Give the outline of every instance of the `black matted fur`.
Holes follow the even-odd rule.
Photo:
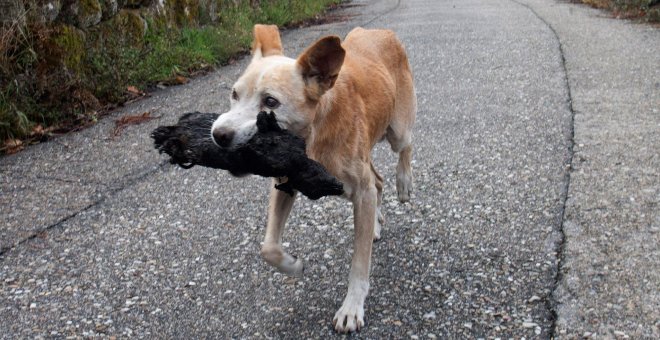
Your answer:
[[[227,170],[235,176],[254,174],[265,177],[288,177],[288,182],[276,185],[276,188],[292,195],[294,189],[313,200],[325,196],[343,194],[343,185],[320,164],[306,156],[304,140],[279,127],[274,113],[260,112],[257,117],[258,132],[247,142],[231,148],[221,148],[212,141],[211,132],[212,125],[219,115],[214,113],[193,112],[184,114],[176,125],[158,127],[151,134],[157,150],[170,156],[170,162],[187,169],[196,165]]]

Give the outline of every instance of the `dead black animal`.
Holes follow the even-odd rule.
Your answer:
[[[154,140],[155,148],[171,157],[169,162],[187,169],[196,165],[227,170],[236,176],[254,174],[265,177],[288,177],[288,182],[276,185],[276,188],[292,195],[294,189],[313,200],[325,196],[343,194],[343,185],[319,163],[307,157],[305,153],[305,141],[278,126],[274,113],[260,112],[257,117],[258,132],[247,142],[231,148],[221,148],[212,141],[211,132],[212,125],[219,115],[214,113],[185,113],[174,126],[161,126],[154,130],[151,135]]]

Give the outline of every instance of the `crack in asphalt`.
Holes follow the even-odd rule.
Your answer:
[[[31,180],[39,180],[57,182],[67,183],[74,184],[80,184],[85,185],[96,186],[111,187],[107,184],[103,183],[99,181],[94,181],[84,180],[80,179],[76,180],[66,178],[54,177],[50,177],[42,175],[24,176],[19,175],[13,177],[14,179]]]
[[[92,185],[96,185],[105,187],[109,187],[110,186],[106,184],[99,181],[76,180],[68,179],[67,178],[49,177],[41,175],[35,175],[34,179],[58,182],[75,184]]]
[[[0,260],[8,252],[36,238],[41,234],[48,231],[61,226],[66,222],[76,217],[80,214],[100,205],[110,197],[133,185],[139,183],[147,178],[152,174],[164,168],[170,161],[162,161],[152,168],[128,180],[118,187],[112,188],[104,192],[101,197],[96,201],[71,214],[68,215],[58,221],[38,230],[34,231],[29,235],[23,239],[16,242],[11,246],[0,248]],[[110,187],[104,184],[100,184],[106,187]],[[54,178],[50,180],[61,180]],[[80,183],[78,182],[70,181],[73,183]]]
[[[573,105],[573,98],[566,63],[564,48],[558,33],[552,25],[540,15],[529,5],[515,0],[510,1],[528,9],[531,13],[547,26],[553,34],[557,42],[560,56],[561,64],[564,76],[565,88],[567,92],[567,104],[570,114],[568,145],[568,155],[565,164],[566,169],[563,180],[564,184],[561,200],[561,209],[559,227],[560,238],[556,248],[557,256],[557,262],[552,291],[545,300],[546,307],[551,313],[551,327],[549,335],[550,340],[556,338],[557,307],[558,303],[555,299],[555,293],[563,277],[562,270],[562,264],[564,261],[564,251],[566,235],[565,236],[564,227],[566,220],[566,209],[573,165],[575,137],[575,111]]]
[[[570,186],[571,174],[573,168],[574,146],[575,142],[574,138],[575,130],[574,126],[575,116],[575,111],[573,105],[573,98],[566,63],[564,48],[558,33],[552,25],[527,4],[514,0],[510,1],[526,8],[551,31],[557,42],[567,98],[567,107],[570,113],[568,144],[568,154],[565,163],[565,169],[561,199],[560,217],[558,223],[559,227],[558,231],[560,235],[556,246],[557,260],[556,268],[553,276],[552,291],[548,295],[543,298],[546,308],[551,314],[551,323],[550,327],[549,338],[555,339],[556,324],[558,316],[556,308],[557,302],[554,297],[557,289],[563,277],[561,269],[561,266],[564,261],[564,252],[565,238],[564,225],[566,217],[566,208]],[[394,11],[400,7],[401,1],[398,0],[396,4],[391,8],[362,23],[365,27],[377,20]]]

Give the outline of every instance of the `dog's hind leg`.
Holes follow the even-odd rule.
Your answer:
[[[412,155],[411,132],[409,126],[397,126],[395,121],[388,127],[386,135],[387,139],[390,144],[393,151],[399,154],[396,175],[396,187],[399,201],[404,202],[409,201],[413,186],[412,165],[411,167]]]
[[[406,202],[410,200],[410,196],[413,188],[413,181],[411,161],[412,159],[412,145],[406,145],[399,153],[399,158],[397,166],[397,170],[396,181],[398,198],[400,202]]]
[[[400,76],[398,82],[399,86],[393,115],[390,124],[387,129],[386,137],[393,151],[399,154],[399,158],[397,167],[396,182],[397,192],[399,201],[406,202],[410,200],[410,196],[413,188],[412,161],[412,129],[415,121],[417,108],[417,101],[411,74],[403,72]]]
[[[375,185],[377,192],[377,202],[375,223],[374,230],[374,236],[373,238],[375,242],[381,238],[381,233],[382,227],[385,222],[384,217],[381,210],[382,203],[383,181],[383,177],[378,173],[371,161],[371,169],[375,177]]]
[[[273,187],[271,189],[269,206],[268,211],[268,218],[265,239],[261,251],[261,256],[266,262],[275,267],[281,272],[291,276],[302,276],[304,267],[303,266],[302,260],[288,254],[282,248],[282,236],[285,224],[295,200],[295,191],[293,196],[288,194]]]

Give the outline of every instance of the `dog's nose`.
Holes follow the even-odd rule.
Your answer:
[[[232,140],[233,140],[234,135],[234,131],[228,128],[223,127],[219,127],[215,129],[214,129],[212,133],[215,143],[222,147],[226,147],[230,145]]]

